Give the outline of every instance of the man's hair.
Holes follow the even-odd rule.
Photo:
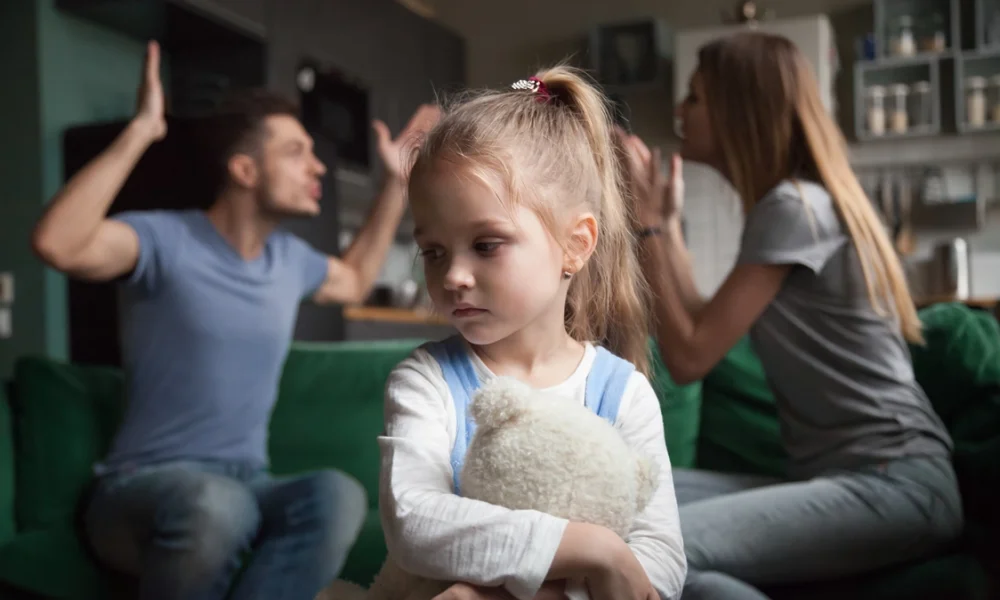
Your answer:
[[[219,110],[220,132],[220,148],[223,161],[227,161],[235,153],[254,153],[265,134],[265,119],[274,116],[283,116],[299,117],[299,109],[295,104],[283,96],[267,90],[253,89],[228,97],[221,105]]]
[[[299,119],[299,108],[287,98],[272,91],[260,89],[251,89],[232,94],[221,103],[201,136],[205,147],[201,150],[211,157],[212,169],[216,174],[213,184],[215,194],[219,193],[228,182],[228,162],[236,154],[245,153],[255,156],[266,138],[266,118],[274,116],[288,116]]]

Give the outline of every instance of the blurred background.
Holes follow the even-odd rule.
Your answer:
[[[649,143],[675,150],[673,107],[683,96],[701,43],[741,28],[754,27],[786,34],[811,60],[825,101],[846,135],[856,167],[906,263],[919,304],[953,298],[970,304],[993,305],[1000,292],[1000,221],[997,208],[1000,149],[1000,6],[995,0],[806,0],[668,2],[651,0],[73,0],[3,0],[0,12],[0,375],[7,376],[17,356],[35,353],[82,362],[117,362],[117,321],[113,287],[78,284],[44,268],[31,254],[28,235],[45,202],[67,178],[108,143],[131,114],[146,39],[160,40],[171,121],[170,135],[144,158],[111,211],[204,205],[196,137],[205,117],[229,89],[266,85],[300,102],[304,123],[317,139],[318,152],[330,166],[322,217],[287,225],[322,251],[339,252],[362,222],[380,175],[369,121],[380,117],[396,133],[418,105],[468,87],[505,86],[544,65],[564,60],[588,69],[615,101],[619,120]],[[303,306],[296,333],[298,340],[326,341],[438,336],[448,328],[426,310],[408,218],[367,305],[333,310]],[[700,291],[711,295],[734,262],[742,218],[732,191],[712,170],[686,164],[685,228]]]

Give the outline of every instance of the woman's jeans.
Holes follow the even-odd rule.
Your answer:
[[[338,574],[368,512],[366,495],[359,482],[337,471],[322,471],[291,478],[275,478],[258,469],[237,463],[177,462],[106,475],[98,480],[85,512],[87,538],[98,557],[110,567],[138,577],[139,600],[221,600],[228,593],[249,552],[253,553],[230,598],[241,600],[257,598],[272,600],[310,600]]]
[[[913,457],[859,469],[830,473],[810,480],[787,482],[771,478],[676,469],[673,474],[689,571],[683,594],[684,600],[766,599],[755,586],[826,580],[858,574],[927,555],[955,541],[963,527],[962,505],[953,468],[948,457]]]

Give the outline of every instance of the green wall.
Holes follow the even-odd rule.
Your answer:
[[[0,4],[0,271],[13,272],[15,279],[15,303],[13,307],[13,337],[0,340],[0,376],[7,376],[17,354],[43,352],[45,348],[44,273],[31,253],[29,245],[30,226],[39,213],[42,183],[40,130],[41,126],[38,61],[38,32],[35,2],[31,0],[6,0]]]
[[[44,204],[63,183],[62,134],[67,127],[99,121],[110,121],[127,117],[132,113],[145,44],[55,9],[55,0],[2,0],[0,11],[0,73],[3,91],[0,95],[0,178],[0,270],[14,270],[16,281],[12,339],[0,340],[0,378],[8,375],[16,357],[26,353],[44,353],[57,358],[65,358],[68,346],[66,288],[64,277],[43,267],[32,255],[29,247],[30,231]]]

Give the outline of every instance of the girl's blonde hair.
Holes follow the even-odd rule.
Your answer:
[[[743,32],[709,43],[700,50],[698,72],[702,79],[715,141],[723,156],[722,166],[742,200],[745,214],[783,179],[806,177],[822,183],[830,194],[858,254],[871,304],[880,314],[891,315],[899,321],[901,332],[909,342],[923,342],[921,324],[899,259],[879,218],[850,165],[845,139],[823,104],[811,66],[794,44],[782,36],[757,32]]]
[[[533,209],[556,239],[565,247],[560,232],[565,216],[575,210],[592,212],[598,223],[598,237],[594,254],[570,282],[565,313],[566,330],[575,340],[600,342],[613,352],[633,363],[643,374],[648,371],[648,325],[645,286],[634,251],[634,241],[614,139],[614,131],[607,99],[577,70],[563,65],[539,71],[534,77],[542,83],[540,90],[516,89],[477,92],[446,109],[439,123],[433,128],[417,152],[410,179],[411,190],[432,170],[435,161],[443,158],[469,169],[472,176],[495,189],[498,197],[509,207],[523,204]]]

